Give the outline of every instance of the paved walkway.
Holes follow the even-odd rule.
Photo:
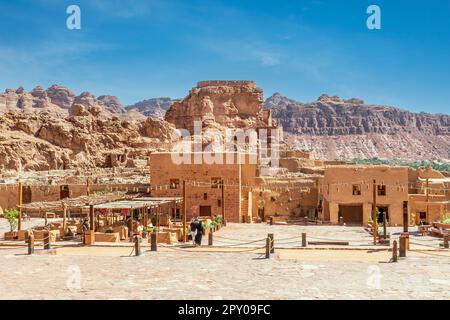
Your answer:
[[[391,252],[367,250],[313,250],[278,249],[271,259],[264,259],[263,250],[252,252],[235,252],[239,247],[219,252],[218,248],[203,247],[194,249],[159,247],[157,252],[151,252],[144,248],[142,257],[133,257],[132,247],[59,247],[56,255],[26,255],[26,248],[8,247],[0,247],[0,259],[2,266],[0,270],[0,299],[226,299],[450,299],[450,253],[446,251],[410,251],[407,258],[395,263],[389,263]],[[251,241],[266,237],[267,233],[274,233],[277,240],[298,236],[305,230],[310,236],[339,239],[350,239],[354,242],[369,240],[370,236],[361,228],[330,226],[281,226],[230,224],[216,234],[217,241],[219,236]]]

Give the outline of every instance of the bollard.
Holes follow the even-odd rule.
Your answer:
[[[153,232],[152,234],[151,232],[151,251],[157,251],[157,233]]]
[[[308,218],[306,215],[304,218],[304,224],[307,225],[308,225]]]
[[[400,243],[399,256],[402,257],[406,257],[406,237],[402,235],[401,237],[400,235]]]
[[[445,235],[444,238],[444,247],[445,249],[449,249],[449,240],[450,236],[449,235]]]
[[[405,232],[404,232],[402,234],[401,232],[401,237],[402,235],[405,239],[405,249],[406,251],[410,250],[409,239],[409,233]]]
[[[344,225],[344,220],[343,216],[340,216],[339,219],[339,225],[342,225],[340,226]]]
[[[30,233],[28,239],[28,253],[29,255],[34,254],[34,234],[32,233]]]
[[[397,262],[398,260],[398,252],[397,241],[395,240],[393,241],[392,258],[392,262]]]
[[[44,244],[44,250],[49,250],[51,248],[50,243],[50,233],[47,229],[43,234],[44,236],[44,240],[43,238]]]
[[[134,238],[135,250],[135,254],[136,256],[140,256],[141,254],[141,249],[140,238],[137,234]]]
[[[211,246],[213,245],[213,232],[211,231],[208,236],[208,245]]]
[[[269,259],[270,257],[270,252],[271,240],[268,236],[266,239],[266,259]]]
[[[270,247],[270,253],[274,253],[275,252],[274,243],[274,234],[268,234],[268,238],[271,240]]]
[[[269,224],[272,225],[273,225],[273,217],[268,218],[270,219],[269,222],[270,220]]]
[[[306,233],[302,233],[302,247],[306,247],[307,246],[306,237]]]

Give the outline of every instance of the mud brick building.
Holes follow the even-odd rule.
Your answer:
[[[373,195],[373,181],[376,180],[376,203],[377,207],[380,212],[386,212],[390,225],[403,224],[403,201],[408,201],[408,168],[404,167],[372,166],[330,166],[325,168],[324,178],[322,184],[323,208],[323,220],[336,224],[339,222],[339,217],[343,217],[344,223],[359,225],[365,225],[368,223],[372,213]]]
[[[241,222],[243,214],[248,207],[248,200],[245,194],[244,186],[256,184],[257,164],[250,164],[251,155],[240,153],[223,153],[214,155],[223,159],[223,164],[214,163],[208,165],[203,159],[200,164],[195,161],[196,156],[201,158],[211,154],[205,153],[193,153],[187,154],[187,162],[179,164],[173,161],[173,153],[166,153],[153,153],[150,157],[150,174],[151,196],[160,197],[181,197],[183,190],[183,181],[186,181],[186,206],[188,219],[197,216],[209,216],[222,214],[222,206],[224,205],[226,219],[230,222]],[[222,180],[225,186],[223,200],[221,186]],[[232,164],[225,159],[233,159]],[[240,164],[238,160],[239,156],[242,160]]]

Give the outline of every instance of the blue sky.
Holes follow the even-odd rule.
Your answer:
[[[277,1],[249,0],[92,0],[88,1],[38,0],[0,1],[0,88],[15,88],[22,86],[29,90],[38,85],[46,87],[56,83],[69,87],[78,94],[85,90],[97,95],[105,94],[116,95],[126,105],[148,98],[166,96],[174,98],[184,97],[197,81],[212,79],[237,79],[256,80],[268,98],[274,91],[303,102],[312,101],[323,93],[349,98],[356,97],[372,104],[387,104],[415,111],[450,113],[450,2],[439,0],[417,1],[395,0],[344,0],[281,0]],[[380,5],[382,15],[382,30],[368,30],[366,26],[366,8],[372,4]],[[81,7],[81,30],[67,30],[66,25],[66,7],[72,3]]]

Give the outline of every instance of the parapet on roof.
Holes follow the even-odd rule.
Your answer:
[[[256,88],[256,83],[255,81],[241,80],[209,80],[207,81],[201,81],[197,83],[197,87],[200,88],[210,86],[235,86],[233,87],[246,86]]]

